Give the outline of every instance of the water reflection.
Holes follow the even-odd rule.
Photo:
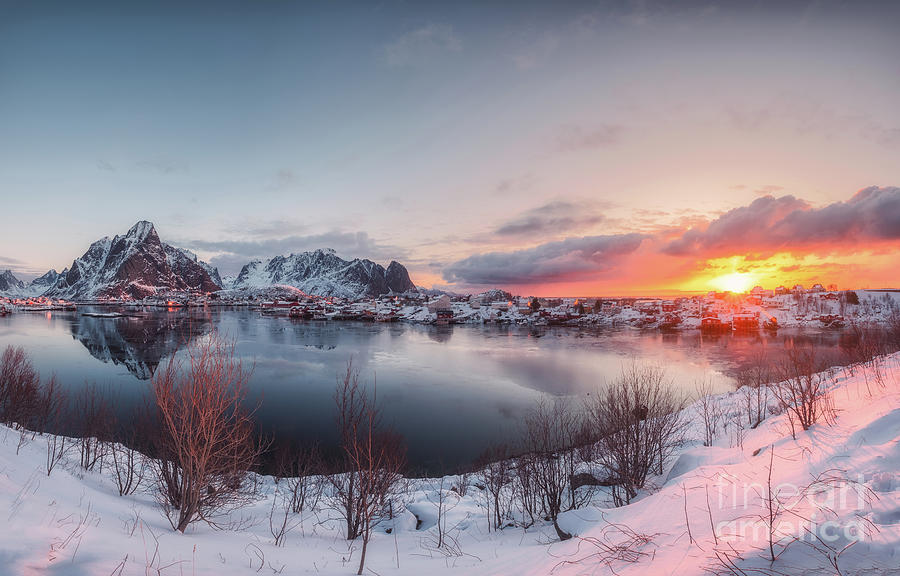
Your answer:
[[[195,338],[208,333],[211,328],[210,319],[202,314],[191,314],[172,312],[156,312],[137,315],[113,318],[76,315],[69,326],[73,337],[83,345],[93,357],[103,362],[123,366],[140,381],[151,379],[161,361],[187,345]]]
[[[301,321],[265,316],[248,309],[185,311],[148,310],[141,318],[90,318],[74,312],[44,316],[21,314],[0,318],[0,347],[13,343],[25,347],[44,376],[56,371],[61,383],[73,391],[97,383],[115,400],[118,413],[125,415],[148,395],[148,380],[161,363],[192,340],[214,329],[235,342],[236,353],[254,371],[250,382],[251,400],[261,402],[257,414],[264,430],[296,442],[315,441],[326,447],[336,444],[333,397],[336,380],[351,358],[365,383],[376,387],[385,420],[407,439],[412,466],[434,472],[468,463],[492,444],[517,442],[524,413],[541,397],[565,395],[583,398],[616,377],[628,362],[647,362],[665,367],[668,378],[685,393],[692,393],[696,381],[709,380],[717,390],[727,390],[733,385],[733,376],[763,353],[776,363],[786,344],[814,344],[838,354],[839,333],[780,330],[778,334],[706,336],[694,331],[666,333],[626,330],[501,326],[425,326],[404,324]]]

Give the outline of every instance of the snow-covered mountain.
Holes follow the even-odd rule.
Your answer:
[[[84,255],[77,259],[59,277],[55,283],[45,294],[49,296],[73,299],[88,299],[101,297],[122,298],[141,298],[161,292],[195,290],[210,292],[221,289],[221,280],[217,271],[206,264],[198,261],[193,253],[167,245],[161,241],[152,223],[142,220],[136,224],[123,236],[105,237],[93,243]]]
[[[25,284],[14,275],[10,270],[7,270],[0,274],[0,293],[14,294],[18,294],[25,289]]]
[[[393,260],[387,268],[366,259],[343,260],[331,249],[321,249],[313,251],[274,257],[268,260],[255,260],[244,266],[232,285],[234,289],[243,290],[261,288],[274,285],[286,285],[295,287],[309,294],[350,298],[373,297],[391,293],[402,293],[416,290],[405,267]]]
[[[60,275],[55,269],[51,269],[43,275],[32,280],[28,285],[25,290],[28,294],[35,295],[41,295],[58,282]]]

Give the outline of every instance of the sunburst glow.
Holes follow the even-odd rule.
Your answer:
[[[736,293],[744,293],[750,290],[756,281],[756,275],[749,273],[744,273],[736,272],[716,277],[710,282],[717,290],[728,291]]]

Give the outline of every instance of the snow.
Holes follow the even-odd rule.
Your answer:
[[[812,532],[842,551],[838,562],[843,574],[898,574],[900,551],[900,353],[874,365],[832,370],[827,375],[836,413],[831,423],[820,423],[792,438],[785,414],[770,417],[754,430],[721,429],[713,447],[701,446],[702,427],[697,404],[686,409],[692,425],[690,438],[670,467],[628,506],[610,508],[602,491],[590,506],[561,514],[560,525],[577,536],[559,543],[549,522],[527,529],[507,528],[499,532],[487,531],[483,493],[471,477],[465,497],[449,490],[463,481],[457,475],[443,479],[449,505],[446,522],[451,546],[436,549],[436,496],[441,479],[413,479],[396,518],[377,527],[368,554],[369,573],[402,575],[439,574],[478,575],[498,574],[557,575],[605,574],[700,575],[717,569],[716,555],[731,556],[742,569],[758,574],[827,574],[827,557],[810,545]],[[45,465],[47,436],[28,440],[17,453],[20,434],[6,427],[0,428],[0,507],[7,518],[0,529],[0,572],[7,574],[271,574],[355,574],[360,544],[344,541],[335,513],[324,508],[291,519],[298,523],[282,547],[274,546],[267,519],[277,485],[270,476],[260,478],[260,501],[231,515],[233,529],[217,530],[197,523],[183,535],[172,530],[147,492],[119,498],[109,475],[79,470],[73,453],[47,476]],[[775,549],[787,548],[773,565],[765,559],[768,549],[762,517],[770,461],[772,481],[785,505],[779,517],[783,538]],[[604,556],[600,547],[646,536],[631,547],[634,562]],[[741,411],[740,391],[716,397],[728,413]],[[818,477],[823,490],[815,494],[801,490]],[[884,385],[876,384],[876,368]]]
[[[294,286],[306,293],[322,296],[357,299],[389,290],[381,287],[387,285],[386,268],[371,261],[356,259],[348,261],[342,259],[331,249],[321,249],[313,251],[274,257],[268,260],[254,260],[244,266],[232,285],[233,289],[252,290],[279,284]]]

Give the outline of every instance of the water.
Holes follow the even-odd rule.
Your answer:
[[[150,310],[141,318],[96,318],[81,315],[90,308],[83,307],[77,312],[18,313],[0,319],[0,348],[10,344],[24,346],[44,378],[55,372],[61,385],[74,392],[93,384],[112,400],[121,421],[128,422],[135,409],[148,398],[153,372],[188,342],[215,330],[233,340],[243,363],[253,367],[250,401],[259,402],[257,415],[263,429],[282,438],[334,446],[336,438],[333,395],[337,379],[351,359],[363,382],[375,388],[385,421],[406,438],[411,469],[435,473],[469,463],[488,447],[502,442],[515,444],[524,414],[542,397],[563,396],[585,397],[616,376],[625,364],[635,361],[662,365],[673,385],[690,394],[698,380],[708,379],[718,391],[732,388],[734,373],[764,349],[773,358],[788,340],[811,340],[824,350],[837,351],[839,333],[782,331],[776,335],[703,337],[696,331],[668,334],[627,329],[595,330],[562,327],[537,329],[513,326],[424,326],[399,323],[390,324],[294,321],[245,309]]]

